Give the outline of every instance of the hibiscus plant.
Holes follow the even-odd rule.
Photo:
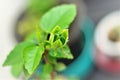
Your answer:
[[[73,4],[62,4],[64,5],[57,6],[51,9],[46,13],[44,14],[40,20],[40,24],[38,26],[37,24],[35,25],[36,29],[36,31],[28,36],[25,40],[16,45],[7,57],[3,65],[4,66],[11,66],[11,71],[14,76],[17,77],[23,72],[24,72],[26,79],[29,79],[32,75],[35,79],[40,80],[54,80],[55,77],[57,72],[61,72],[62,71],[66,68],[65,64],[61,62],[57,62],[57,59],[73,59],[73,56],[71,52],[67,43],[69,40],[69,35],[68,28],[76,16],[76,6]]]

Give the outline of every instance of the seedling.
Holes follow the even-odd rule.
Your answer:
[[[16,45],[15,47],[10,53],[4,63],[3,66],[11,66],[11,70],[13,75],[16,77],[17,77],[21,74],[22,70],[24,72],[27,79],[31,77],[29,76],[33,76],[33,77],[41,80],[45,80],[49,79],[54,80],[54,79],[56,76],[56,72],[59,72],[65,69],[65,64],[61,63],[62,62],[57,62],[57,59],[65,58],[66,59],[73,59],[73,56],[67,44],[68,40],[69,42],[68,35],[68,28],[74,19],[76,15],[76,6],[73,4],[66,4],[58,6],[57,6],[54,8],[53,8],[50,10],[44,15],[43,16],[40,21],[40,25],[38,26],[34,25],[36,26],[36,32],[27,37],[24,41]]]

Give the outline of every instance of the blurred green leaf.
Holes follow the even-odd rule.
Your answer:
[[[40,14],[40,15],[46,12],[47,11],[56,4],[57,0],[32,0],[28,1],[30,2],[28,6],[29,8],[28,9],[30,12]]]
[[[45,64],[43,68],[43,73],[46,74],[50,74],[52,72],[53,68],[51,64]]]
[[[65,46],[64,47],[51,50],[50,49],[49,55],[50,53],[50,56],[57,58],[62,58],[73,59],[73,56],[68,46],[67,45]]]
[[[71,23],[74,19],[76,15],[76,6],[73,4],[68,4],[70,5],[65,4],[65,5],[58,6],[52,9],[45,14],[42,18],[40,24],[41,29],[45,30],[44,31],[49,33],[49,31],[50,33],[52,29],[58,25],[63,29],[66,28],[68,28]]]
[[[41,31],[39,26],[36,26],[36,33],[38,34],[36,34],[40,43],[42,43],[42,31]]]
[[[24,55],[23,56],[25,68],[26,69],[28,70],[29,74],[32,74],[39,64],[41,60],[42,55],[44,52],[44,46],[45,45],[41,44],[38,46],[30,46],[25,49],[24,50]]]
[[[40,75],[40,79],[38,80],[50,80],[51,79],[51,75],[50,74],[46,74],[43,73]]]
[[[23,59],[22,56],[24,48],[28,46],[35,45],[33,43],[26,41],[21,43],[20,43],[17,45],[15,47],[10,53],[7,57],[3,65],[3,66],[12,65],[20,63],[23,63]]]
[[[17,63],[19,64],[12,65],[11,72],[14,77],[18,78],[22,72],[23,70],[23,63]]]
[[[60,71],[58,72],[65,70],[66,69],[66,65],[63,63],[57,63],[55,66],[56,71]]]
[[[53,57],[48,54],[46,55],[48,56],[46,56],[48,60],[51,64],[56,64],[57,62],[56,58]]]
[[[19,33],[17,34],[23,38],[25,38],[30,34],[36,31],[36,27],[34,26],[39,25],[39,21],[41,17],[40,15],[36,15],[28,13],[25,12],[24,14],[26,15],[22,17],[23,18],[18,21],[17,29],[16,33]]]

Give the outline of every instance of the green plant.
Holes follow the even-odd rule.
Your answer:
[[[60,58],[73,59],[73,55],[71,53],[69,48],[67,44],[68,40],[68,28],[71,23],[74,19],[76,15],[76,8],[74,4],[63,4],[65,5],[58,6],[54,8],[49,11],[41,18],[40,23],[40,28],[38,25],[36,28],[36,32],[27,37],[24,41],[16,45],[15,47],[10,53],[4,63],[3,66],[9,66],[9,64],[12,68],[12,74],[16,77],[18,77],[23,70],[27,78],[31,76],[32,75],[36,74],[36,70],[39,72],[38,77],[36,78],[45,80],[48,79],[53,79],[55,75],[54,75],[56,71],[63,71],[61,70],[65,69],[65,65],[62,63],[56,61]],[[43,68],[39,71],[38,70],[39,68]]]

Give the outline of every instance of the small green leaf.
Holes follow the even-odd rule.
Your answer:
[[[60,39],[63,45],[66,45],[68,41],[68,29],[63,29],[65,30],[62,30],[61,34],[59,35],[61,35]]]
[[[23,70],[23,63],[17,63],[19,64],[12,65],[11,72],[14,77],[18,78],[22,72]]]
[[[24,48],[28,46],[35,45],[33,43],[26,41],[21,43],[20,43],[17,45],[16,46],[10,53],[7,57],[7,58],[4,63],[3,66],[12,65],[17,64],[23,62],[23,60],[22,56]]]
[[[52,43],[53,43],[54,39],[54,34],[52,32],[50,35],[49,42]]]
[[[41,71],[38,71],[42,73],[39,73],[40,80],[50,80],[51,79],[51,72],[53,71],[53,67],[52,64],[44,64],[44,65],[42,65],[42,68]],[[42,71],[42,72],[41,71]]]
[[[50,74],[52,72],[53,68],[51,64],[45,64],[43,68],[43,73],[46,74]]]
[[[68,41],[68,29],[61,29],[60,26],[57,26],[52,30],[51,35],[55,35],[54,36],[53,40],[54,38],[53,42],[54,42],[59,39],[60,39],[60,40],[64,46]]]
[[[27,69],[30,75],[31,74],[32,74],[39,64],[39,63],[41,60],[42,55],[44,52],[44,46],[45,45],[41,44],[38,46],[30,46],[25,49],[24,50],[23,58],[24,60],[25,69]]]
[[[51,31],[55,26],[59,25],[62,29],[67,28],[68,28],[71,23],[74,19],[76,15],[76,6],[73,4],[67,4],[69,5],[66,4],[64,5],[58,6],[52,9],[45,14],[42,18],[40,24],[41,29],[44,30],[44,31],[50,33],[48,32],[52,32]]]
[[[50,53],[50,56],[57,58],[62,58],[73,59],[73,56],[68,46],[63,46],[65,47],[54,49],[56,50],[52,49],[54,50],[50,50],[49,55]]]
[[[52,49],[51,48],[51,44],[50,41],[45,41],[47,51],[48,50]]]
[[[56,33],[60,33],[63,29],[61,29],[61,27],[57,25],[58,26],[55,26],[51,32],[51,33],[56,34]]]
[[[55,66],[56,71],[60,71],[58,72],[65,70],[66,69],[66,65],[62,63],[57,63]]]
[[[51,64],[56,64],[57,62],[56,58],[53,57],[48,54],[46,55],[48,56],[46,56],[48,60]]]
[[[31,10],[29,11],[35,14],[36,14],[36,13],[40,15],[46,12],[47,11],[56,4],[57,0],[29,0],[29,4],[28,7],[29,5],[28,10]]]
[[[58,26],[56,26],[52,31],[50,34],[49,40],[50,41],[46,42],[50,44],[46,46],[49,48],[52,49],[62,47],[67,44],[68,40],[68,29],[62,29]]]
[[[63,45],[60,39],[56,40],[52,45],[51,43],[51,48],[55,48],[54,49],[64,46]]]

